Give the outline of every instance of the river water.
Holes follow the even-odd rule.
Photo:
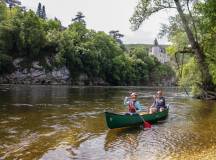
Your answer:
[[[0,159],[14,159],[31,160],[35,159],[46,160],[69,160],[73,159],[88,160],[138,160],[147,159],[151,160],[164,159],[216,159],[216,102],[196,100],[186,96],[183,92],[175,88],[163,88],[167,102],[171,104],[168,118],[165,120],[153,125],[151,129],[133,128],[109,130],[106,126],[104,116],[104,111],[123,112],[128,110],[122,105],[124,96],[127,96],[129,90],[133,90],[139,93],[139,100],[143,105],[148,106],[152,103],[152,95],[156,92],[157,88],[138,87],[81,87],[59,86],[39,86],[5,85],[0,87]]]

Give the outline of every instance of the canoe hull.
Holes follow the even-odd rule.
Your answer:
[[[146,121],[153,123],[158,121],[159,120],[165,119],[168,115],[168,113],[169,109],[167,109],[162,112],[157,112],[153,114],[138,115],[138,114],[127,115],[117,114],[109,112],[105,112],[106,123],[107,123],[108,128],[112,129],[115,128],[129,127],[136,126],[142,124],[143,124],[143,118]]]

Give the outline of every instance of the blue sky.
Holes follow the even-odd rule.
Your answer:
[[[21,0],[22,4],[28,8],[26,9],[31,9],[36,11],[38,3],[40,2],[45,5],[48,18],[52,18],[56,17],[61,20],[64,26],[67,26],[71,21],[71,20],[76,14],[79,11],[83,12],[86,17],[87,27],[94,30],[99,31],[104,31],[108,33],[111,30],[118,30],[126,36],[123,39],[124,43],[146,43],[151,44],[156,37],[160,29],[161,23],[168,23],[168,17],[170,14],[174,14],[174,12],[166,11],[161,12],[154,15],[141,26],[139,30],[135,32],[130,30],[130,26],[129,19],[132,15],[135,7],[138,1],[139,0],[59,0]],[[164,44],[168,43],[166,38],[158,40],[160,44]]]

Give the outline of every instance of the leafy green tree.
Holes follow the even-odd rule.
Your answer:
[[[62,59],[61,61],[66,64],[66,65],[71,72],[71,75],[74,77],[78,77],[79,74],[83,72],[83,63],[81,59],[82,55],[85,53],[86,49],[80,46],[87,41],[88,30],[86,28],[84,24],[79,22],[74,22],[76,23],[71,24],[68,29],[63,32],[60,42],[60,47],[58,55],[59,55],[58,58]]]
[[[181,86],[185,86],[189,85],[192,86],[192,93],[195,95],[200,94],[198,93],[202,93],[201,92],[199,88],[201,84],[201,73],[196,62],[195,61],[195,60],[192,56],[185,65],[181,66],[182,74],[181,78],[180,76],[180,81],[179,81]]]
[[[39,57],[41,57],[40,52],[43,47],[45,43],[45,34],[43,26],[41,21],[40,18],[37,17],[33,11],[29,11],[25,13],[21,23],[22,25],[20,35],[20,45],[19,50],[20,48],[20,54],[21,54],[30,58],[31,59],[36,59]]]
[[[151,56],[149,56],[147,50],[143,48],[134,48],[129,51],[129,55],[133,60],[134,74],[135,72],[136,82],[138,84],[149,84],[149,82],[154,82],[154,84],[160,84],[164,81],[162,80],[169,80],[172,78],[170,77],[175,77],[175,74],[173,70],[170,66],[165,64],[161,64],[155,57]]]
[[[97,51],[98,56],[98,60],[100,64],[100,69],[99,73],[101,77],[107,81],[112,83],[113,81],[112,72],[113,66],[113,62],[114,58],[122,54],[123,54],[123,50],[119,47],[118,43],[110,36],[103,32],[97,32],[99,33],[95,34],[93,41],[94,41],[95,47],[95,48]]]
[[[7,9],[5,4],[4,3],[0,3],[0,23],[4,20],[6,19],[7,15]]]
[[[4,54],[8,54],[13,55],[18,52],[18,43],[17,39],[19,38],[19,23],[17,23],[20,20],[18,19],[13,18],[18,15],[21,15],[21,11],[19,9],[15,9],[15,8],[11,11],[14,12],[13,16],[11,17],[11,14],[6,14],[5,20],[3,20],[0,24],[0,52]],[[13,25],[16,23],[17,25]],[[6,13],[8,10],[7,8],[7,10]]]
[[[148,54],[144,48],[134,48],[136,49],[131,49],[129,53],[129,55],[133,60],[133,66],[135,71],[136,79],[137,82],[141,81],[143,84],[147,84],[147,83],[149,80],[149,75],[150,67],[154,67],[152,66],[148,66],[148,63],[152,63],[150,61],[152,60],[153,61],[153,59],[151,59],[152,58],[148,56]]]
[[[213,82],[216,86],[216,53],[215,55],[216,49],[216,44],[214,43],[216,39],[214,35],[215,35],[216,27],[216,23],[215,21],[216,15],[215,16],[216,11],[216,4],[214,0],[208,0],[204,2],[197,3],[195,10],[196,20],[198,25],[197,29],[200,36],[200,40],[204,49],[204,51],[206,55],[208,64],[209,64],[210,74],[211,74],[213,79]],[[216,93],[215,95],[212,91],[210,94],[214,96],[212,97],[216,97]]]
[[[51,19],[47,19],[49,20],[45,20],[43,21],[42,19],[41,23],[43,23],[44,30],[47,32],[51,30],[60,31],[62,30],[62,26],[61,21],[57,20],[53,19],[55,20]]]
[[[109,82],[112,84],[117,85],[131,85],[135,84],[136,78],[135,71],[134,73],[133,60],[126,54],[122,54],[120,55],[115,57],[112,61],[113,65],[112,66],[112,73],[109,78]]]
[[[133,29],[138,29],[144,20],[148,19],[151,15],[164,9],[168,9],[175,8],[177,11],[179,15],[183,28],[186,33],[188,39],[191,46],[191,49],[194,56],[201,71],[202,77],[201,75],[202,80],[202,84],[200,87],[202,90],[202,94],[207,96],[206,92],[210,91],[214,91],[215,90],[215,86],[212,81],[212,77],[210,73],[209,67],[206,61],[207,59],[200,42],[197,37],[196,28],[194,20],[190,10],[190,5],[194,5],[189,3],[192,1],[186,0],[188,1],[174,0],[163,0],[165,1],[157,0],[140,0],[138,5],[137,6],[133,16],[130,20],[133,26]],[[191,22],[192,20],[192,26],[190,26],[189,21],[187,18],[186,13],[184,13],[184,10],[187,10],[189,14],[190,20]]]

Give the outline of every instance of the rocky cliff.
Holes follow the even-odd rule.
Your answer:
[[[64,66],[58,68],[54,68],[50,70],[46,70],[43,66],[39,65],[38,61],[33,62],[30,66],[32,66],[28,68],[24,68],[20,65],[23,60],[24,59],[14,59],[13,63],[15,70],[11,73],[0,76],[0,84],[63,84],[84,85],[106,85],[106,83],[101,79],[94,79],[94,81],[89,80],[88,76],[84,74],[81,74],[77,79],[73,79],[70,75],[70,73],[68,69]]]

